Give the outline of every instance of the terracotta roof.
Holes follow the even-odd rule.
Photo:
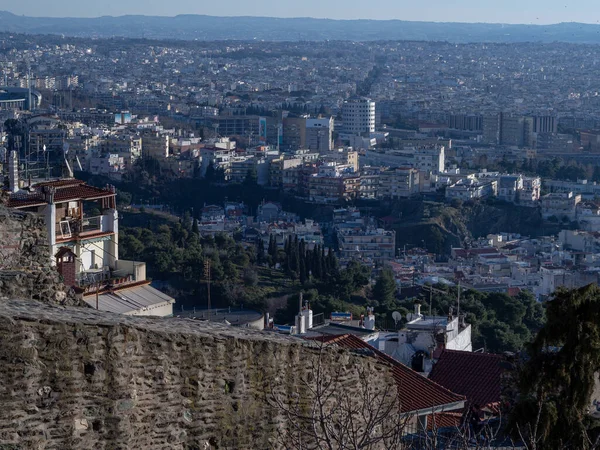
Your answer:
[[[503,356],[492,354],[444,350],[438,361],[430,374],[430,379],[451,390],[465,396],[470,403],[477,404],[483,407],[500,401],[501,393],[501,377],[503,370],[501,364],[503,360]]]
[[[48,186],[55,187],[61,187],[81,184],[83,182],[74,178],[67,178],[65,179],[61,179],[44,182],[37,183],[33,186],[37,188],[40,187]]]
[[[389,364],[393,367],[393,376],[399,389],[399,401],[403,412],[409,412],[429,409],[458,402],[465,401],[465,396],[457,394],[423,376],[384,353],[378,350],[358,337],[349,334],[334,336],[323,336],[307,339],[320,341],[327,345],[336,345],[340,347],[355,350],[368,350],[378,359]]]
[[[55,203],[78,200],[90,200],[115,196],[116,194],[108,189],[104,189],[91,186],[80,180],[72,179],[63,179],[35,184],[32,191],[28,193],[24,192],[18,192],[10,196],[7,207],[20,208],[43,205],[47,204],[42,190],[45,187],[52,187],[56,189],[54,197]]]
[[[460,427],[462,421],[463,413],[459,412],[443,412],[441,413],[437,413],[427,416],[427,429],[430,431],[437,430],[441,428]]]
[[[55,202],[82,199],[80,200],[109,197],[116,194],[108,190],[90,186],[82,182],[80,185],[74,185],[62,188],[58,188],[55,195]]]

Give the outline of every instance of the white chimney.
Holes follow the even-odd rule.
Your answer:
[[[417,316],[421,316],[421,304],[419,303],[415,303],[414,305],[415,315]]]
[[[15,193],[19,191],[20,187],[19,186],[19,164],[17,151],[12,150],[10,155],[8,163],[9,169],[9,189],[11,193]]]
[[[296,333],[299,334],[305,334],[306,332],[306,317],[300,313],[296,317]]]
[[[369,307],[367,309],[367,316],[364,322],[364,328],[370,330],[374,330],[375,328],[375,317],[373,312],[373,308]]]

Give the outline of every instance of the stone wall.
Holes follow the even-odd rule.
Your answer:
[[[0,298],[29,298],[45,302],[66,305],[82,305],[73,295],[68,294],[59,274],[54,268],[50,267],[50,249],[48,242],[44,218],[38,215],[12,210],[0,205]]]
[[[344,387],[355,390],[360,381],[358,368],[366,368],[370,376],[368,383],[375,386],[394,386],[388,366],[377,363],[374,358],[334,348],[319,349],[316,344],[274,334],[185,319],[159,319],[128,317],[73,307],[56,307],[33,301],[9,300],[0,303],[0,448],[31,449],[251,449],[281,448],[277,441],[283,427],[289,426],[284,415],[265,400],[276,381],[291,396],[303,389],[300,380],[311,379],[310,362],[319,357],[324,359],[324,371],[340,370]]]

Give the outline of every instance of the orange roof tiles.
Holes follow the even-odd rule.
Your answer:
[[[371,351],[376,358],[391,365],[394,379],[398,387],[400,405],[403,412],[410,412],[430,409],[453,403],[464,401],[466,397],[454,393],[399,362],[365,342],[357,336],[346,334],[334,336],[322,336],[308,339],[322,342],[326,345],[336,345],[343,348],[358,350],[362,349]]]
[[[45,197],[42,191],[44,187],[51,187],[55,188],[54,202],[59,203],[68,201],[83,200],[91,200],[115,196],[116,194],[108,189],[104,189],[91,186],[80,180],[72,179],[61,179],[52,181],[39,183],[33,186],[33,191],[29,193],[25,193],[19,192],[10,196],[7,207],[18,208],[46,205]]]
[[[503,370],[502,363],[503,357],[499,355],[481,353],[444,350],[429,376],[431,380],[453,391],[466,396],[469,402],[483,407],[497,403],[501,398],[501,378]]]

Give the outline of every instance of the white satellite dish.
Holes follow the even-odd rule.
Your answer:
[[[392,317],[396,324],[402,319],[402,316],[400,312],[396,311],[395,310],[392,314]]]

